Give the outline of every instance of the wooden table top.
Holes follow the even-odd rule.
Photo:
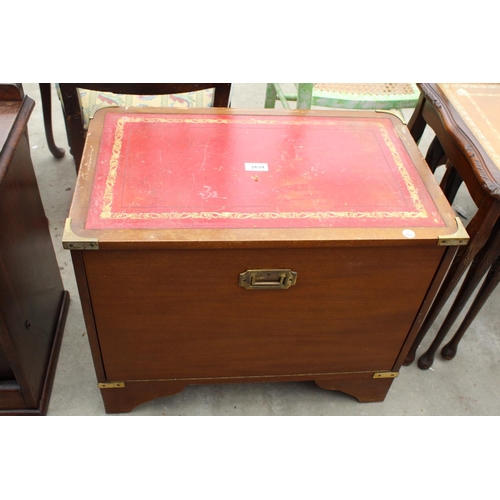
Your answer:
[[[453,122],[465,136],[466,140],[474,144],[480,154],[481,158],[476,158],[477,173],[481,176],[487,189],[491,194],[498,196],[500,192],[500,84],[492,83],[427,83],[418,85],[442,115],[448,112]],[[474,159],[471,149],[471,157]]]
[[[500,170],[500,84],[477,84],[455,83],[441,83],[439,86],[470,130],[478,140],[495,164],[496,168]]]

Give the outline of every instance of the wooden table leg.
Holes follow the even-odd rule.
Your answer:
[[[431,170],[434,173],[437,167],[446,163],[446,156],[442,146],[436,135],[433,140],[429,146],[425,159]]]
[[[486,243],[491,235],[492,229],[498,218],[498,209],[496,207],[484,207],[479,210],[466,229],[472,237],[468,245],[464,247],[460,247],[437,296],[419,331],[403,364],[406,366],[410,365],[415,359],[417,349],[449,298],[462,276]]]
[[[457,352],[459,343],[467,330],[485,303],[500,281],[500,255],[492,266],[475,298],[475,299],[459,328],[451,340],[445,345],[441,351],[441,355],[444,359],[449,360],[453,359]]]
[[[421,92],[418,102],[416,106],[408,123],[408,128],[413,138],[417,144],[419,143],[427,124],[423,116],[423,110],[426,100],[425,95]]]
[[[52,124],[51,115],[51,90],[50,83],[40,83],[39,85],[41,94],[42,108],[45,132],[46,138],[50,152],[57,158],[62,158],[65,154],[65,150],[56,146],[53,136]]]
[[[446,171],[442,179],[440,186],[447,199],[450,204],[452,204],[460,187],[462,183],[462,179],[457,171],[450,162],[446,162]]]
[[[476,289],[481,280],[498,257],[498,249],[500,245],[500,240],[499,221],[495,226],[492,237],[489,241],[478,254],[472,263],[456,298],[434,340],[426,352],[419,358],[418,365],[420,369],[428,369],[433,363],[435,355],[441,344],[461,312]]]

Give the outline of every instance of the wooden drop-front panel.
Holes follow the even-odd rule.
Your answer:
[[[106,376],[109,380],[131,380],[177,378],[237,377],[391,370],[443,253],[442,247],[424,248],[358,248],[231,250],[100,251],[85,253],[85,265]],[[246,290],[238,285],[239,272],[260,268],[289,268],[297,272],[297,284],[286,290]]]

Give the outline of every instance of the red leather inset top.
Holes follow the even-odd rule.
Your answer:
[[[207,115],[108,113],[105,120],[86,225],[87,229],[114,228],[240,228],[393,227],[445,226],[390,118],[379,115],[373,118],[298,116]]]

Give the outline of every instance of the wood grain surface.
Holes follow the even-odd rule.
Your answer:
[[[0,355],[0,399],[1,409],[22,410],[39,411],[43,395],[47,399],[57,359],[54,349],[56,334],[59,342],[64,320],[60,313],[67,311],[67,295],[64,291],[55,254],[30,155],[26,127],[34,102],[27,97],[21,102],[0,102],[0,113],[5,119],[0,121],[0,137],[6,137],[5,142],[0,149]],[[8,131],[2,127],[8,122]],[[54,361],[49,368],[49,359]]]
[[[424,248],[293,249],[239,250],[101,251],[84,253],[85,266],[106,377],[111,380],[224,377],[314,373],[318,374],[365,370],[391,370],[412,324],[443,253],[442,247]],[[290,268],[298,273],[296,285],[287,290],[246,290],[238,285],[239,272],[262,268]]]

